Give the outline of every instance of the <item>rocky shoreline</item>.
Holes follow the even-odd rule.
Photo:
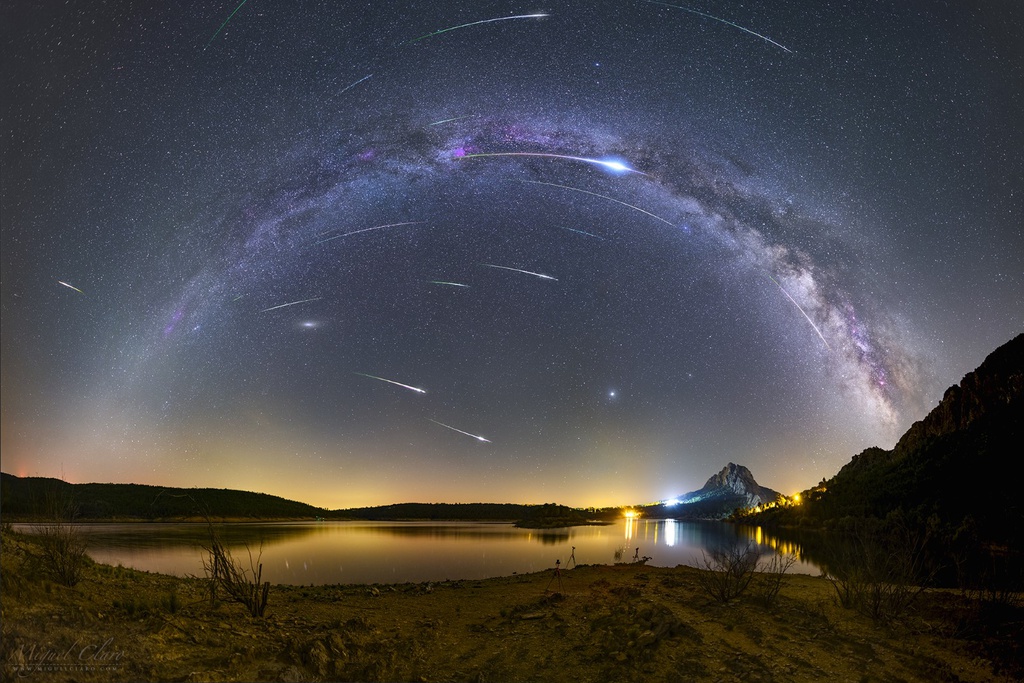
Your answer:
[[[206,582],[90,563],[76,587],[60,586],[33,571],[30,540],[5,533],[2,556],[3,621],[0,672],[2,680],[57,681],[547,681],[816,681],[820,680],[979,681],[1013,680],[1020,671],[1010,632],[980,622],[978,607],[951,592],[927,591],[907,618],[884,626],[836,604],[831,583],[820,577],[786,576],[776,602],[766,607],[755,589],[727,603],[716,602],[701,588],[698,570],[689,567],[659,568],[636,564],[592,566],[475,581],[333,586],[272,586],[265,618],[250,618],[239,604],[221,600],[211,605]]]

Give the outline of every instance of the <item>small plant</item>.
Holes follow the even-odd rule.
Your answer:
[[[704,570],[697,575],[698,585],[711,597],[720,602],[727,602],[740,595],[745,591],[753,579],[757,566],[759,555],[752,542],[745,545],[735,545],[730,548],[720,547],[702,554]]]
[[[172,589],[164,600],[164,607],[167,612],[174,615],[180,607],[179,600],[176,590]]]

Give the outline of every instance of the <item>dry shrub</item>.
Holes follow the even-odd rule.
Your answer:
[[[86,552],[86,542],[84,534],[74,522],[78,511],[77,506],[69,493],[59,490],[54,490],[47,495],[45,501],[46,521],[36,524],[35,528],[39,541],[39,550],[34,559],[39,563],[43,572],[62,585],[73,587],[80,581],[89,562]]]
[[[883,536],[861,530],[853,536],[852,541],[833,549],[831,561],[824,575],[832,584],[838,602],[843,608],[854,609],[880,623],[889,623],[903,618],[930,580],[925,564],[924,538],[906,526],[898,526]]]
[[[721,547],[710,550],[706,553],[702,552],[702,561],[704,569],[698,573],[697,580],[701,589],[718,602],[727,602],[739,596],[747,589],[754,577],[758,562],[759,555],[753,543],[728,547]]]
[[[203,568],[210,583],[211,605],[216,601],[219,591],[223,591],[230,599],[243,605],[252,617],[263,618],[268,603],[270,584],[262,581],[262,547],[254,560],[251,550],[246,546],[249,558],[249,568],[247,569],[233,557],[210,525],[210,545],[202,547],[207,554],[203,561]]]
[[[769,559],[759,565],[757,574],[756,591],[759,598],[766,608],[771,608],[775,605],[779,592],[784,584],[786,575],[797,560],[796,556],[773,554]]]

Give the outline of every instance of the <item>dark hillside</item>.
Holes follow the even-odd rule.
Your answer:
[[[309,505],[266,494],[224,489],[201,488],[185,489],[133,484],[92,483],[84,484],[71,484],[57,479],[32,477],[22,478],[2,472],[0,476],[0,512],[6,520],[42,518],[49,516],[48,501],[56,498],[73,501],[79,520],[124,519],[159,520],[204,517],[246,519],[278,519],[313,518],[326,515],[326,510]]]
[[[960,384],[948,389],[939,405],[907,431],[892,451],[871,447],[855,457],[833,477],[802,495],[802,504],[743,516],[744,520],[761,524],[827,526],[843,525],[845,520],[868,518],[882,520],[897,511],[955,532],[959,529],[968,530],[985,542],[1019,547],[1024,522],[1019,481],[1014,473],[1024,442],[1024,335],[1018,336],[992,353],[978,369],[964,377]]]

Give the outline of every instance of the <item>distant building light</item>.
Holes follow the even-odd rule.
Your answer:
[[[663,505],[670,507],[670,506],[674,506],[680,504],[680,500],[673,498],[675,499],[671,499],[664,501]]]

